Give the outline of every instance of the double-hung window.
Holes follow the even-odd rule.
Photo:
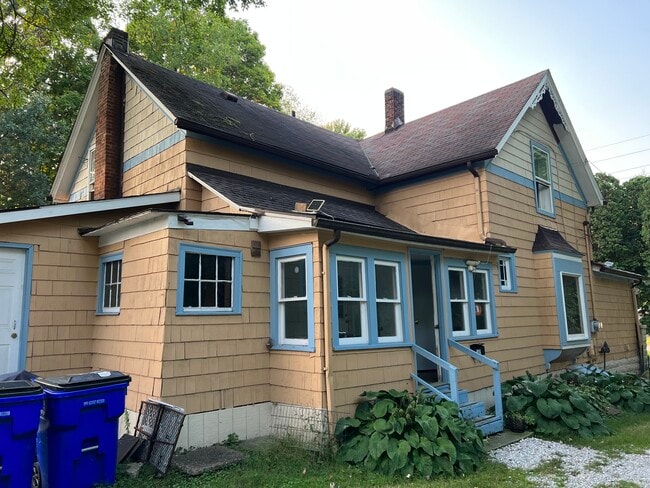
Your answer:
[[[122,252],[100,257],[97,314],[117,314],[120,310],[120,306],[122,283]]]
[[[94,192],[95,172],[95,144],[89,148],[87,156],[88,166],[88,181],[89,189],[88,187],[89,192]]]
[[[536,142],[531,142],[531,152],[533,167],[535,195],[537,211],[543,214],[554,217],[553,192],[552,184],[550,150]]]
[[[314,351],[313,276],[312,245],[300,246],[275,250],[270,252],[271,264],[271,310],[272,340],[274,348]]]
[[[335,346],[340,348],[351,347],[377,347],[404,343],[405,309],[402,301],[405,278],[405,263],[402,255],[395,253],[376,251],[348,246],[338,246],[335,253],[332,253],[332,282],[331,286],[334,314],[333,321]]]
[[[176,308],[177,314],[236,314],[241,312],[241,252],[195,245],[179,244],[179,262],[177,304]]]
[[[587,314],[584,286],[582,264],[581,259],[565,256],[554,255],[553,260],[555,279],[556,296],[561,342],[565,345],[579,341],[587,341],[589,337]]]
[[[454,264],[447,268],[449,295],[449,312],[453,337],[466,338],[496,335],[496,326],[491,274],[491,268],[485,264],[471,271],[465,266]]]

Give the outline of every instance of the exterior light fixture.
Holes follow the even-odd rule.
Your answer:
[[[477,267],[481,262],[476,260],[466,260],[465,263],[467,266],[468,271],[473,272],[475,271]]]

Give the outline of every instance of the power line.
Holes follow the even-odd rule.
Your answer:
[[[587,149],[589,151],[595,150],[616,145],[635,140],[643,138],[648,137],[650,136],[650,133],[643,135],[611,143]]]
[[[629,168],[623,169],[618,170],[609,172],[609,174],[614,174],[623,172],[628,171],[630,171],[647,167],[650,167],[650,163],[649,163]]]
[[[597,160],[594,162],[601,162],[619,158],[630,155],[636,154],[647,151],[650,151],[650,148],[646,148],[644,149],[627,153],[616,156],[614,156]]]

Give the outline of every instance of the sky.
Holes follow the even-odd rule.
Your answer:
[[[650,175],[650,1],[644,0],[516,0],[266,0],[266,6],[233,13],[233,17],[246,19],[266,48],[266,61],[281,83],[291,86],[302,102],[321,115],[324,121],[342,118],[371,135],[382,131],[384,122],[384,91],[393,86],[405,93],[405,117],[408,122],[546,69],[550,70],[575,130],[594,172],[606,172],[623,181],[640,174]]]

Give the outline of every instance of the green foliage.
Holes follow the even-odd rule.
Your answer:
[[[50,179],[53,175],[66,140],[65,123],[54,119],[49,112],[49,100],[45,97],[36,97],[27,105],[22,108],[0,111],[0,208],[8,209],[43,205],[50,186]]]
[[[417,474],[421,476],[467,474],[479,468],[484,451],[481,434],[472,423],[461,418],[456,404],[452,402],[438,401],[420,391],[414,395],[404,391],[382,391],[376,392],[363,392],[369,400],[358,405],[354,416],[341,419],[337,424],[335,434],[340,443],[339,456],[345,461],[379,473],[409,475]]]
[[[635,413],[650,412],[650,381],[637,375],[606,372],[592,367],[587,375],[575,372],[568,372],[561,375],[569,384],[581,390],[596,392],[609,404]]]
[[[176,2],[164,2],[148,0],[131,0],[127,5],[128,30],[131,50],[152,62],[273,108],[279,109],[282,92],[281,85],[275,82],[275,76],[263,59],[265,54],[265,48],[245,21],[230,19],[211,10],[193,7],[191,2],[185,2],[182,9],[177,8]]]
[[[240,444],[240,440],[238,435],[234,432],[229,434],[228,433],[227,438],[221,443],[225,446],[231,447],[235,447],[239,445]]]
[[[595,435],[603,435],[609,433],[602,414],[581,392],[570,385],[564,379],[548,375],[544,377],[537,377],[528,373],[527,375],[515,378],[502,384],[503,399],[506,415],[511,415],[516,412],[533,419],[536,433],[554,437],[577,435],[586,438],[591,438]]]
[[[327,123],[323,125],[324,128],[336,133],[352,138],[356,140],[363,140],[366,136],[366,132],[364,129],[351,127],[350,123],[349,123],[342,119],[337,119]]]

